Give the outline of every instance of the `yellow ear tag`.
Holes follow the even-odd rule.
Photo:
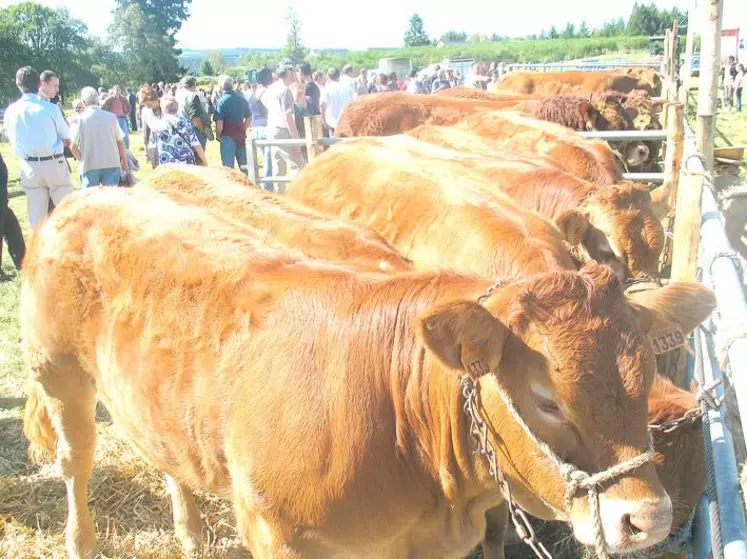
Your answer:
[[[663,354],[683,346],[686,345],[686,339],[683,333],[680,329],[674,329],[672,330],[660,331],[648,336],[657,355]]]

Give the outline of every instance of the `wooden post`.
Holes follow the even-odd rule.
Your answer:
[[[253,137],[248,137],[246,141],[247,155],[247,165],[248,177],[253,183],[258,184],[259,170],[257,159],[255,140]],[[268,165],[266,161],[264,165]]]
[[[695,30],[697,18],[697,0],[692,0],[690,9],[688,11],[688,23],[682,77],[682,83],[680,93],[680,100],[685,106],[686,114],[689,100],[689,92],[690,80],[692,69],[692,60],[694,49]]]
[[[322,151],[318,140],[323,136],[320,117],[313,116],[304,116],[304,124],[306,132],[306,146],[308,157],[308,162],[311,163]]]
[[[717,107],[718,85],[720,70],[720,48],[722,24],[723,0],[701,0],[702,4],[701,60],[699,82],[698,114],[696,132],[696,140],[698,151],[704,156],[707,170],[713,170],[714,131]]]
[[[668,99],[670,98],[670,91],[671,85],[670,81],[671,55],[671,30],[665,30],[664,49],[664,67],[665,81],[662,93],[662,96]]]
[[[684,146],[684,108],[682,104],[676,103],[669,103],[665,110],[668,124],[667,131],[667,138],[665,148],[665,164],[663,185],[659,188],[669,189],[668,200],[669,210],[665,222],[666,232],[670,234],[675,210]],[[665,240],[665,249],[661,255],[660,270],[672,263],[673,253],[672,249],[673,241],[668,236]]]
[[[670,37],[670,50],[668,72],[669,87],[668,98],[671,100],[676,100],[677,96],[677,70],[678,62],[679,26],[679,22],[675,19]]]

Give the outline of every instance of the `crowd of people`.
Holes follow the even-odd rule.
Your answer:
[[[734,56],[729,55],[726,60],[723,67],[723,104],[725,109],[732,111],[741,112],[742,106],[742,96],[745,73],[744,63],[737,64]]]

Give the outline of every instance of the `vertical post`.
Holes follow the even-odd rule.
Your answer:
[[[692,70],[692,60],[694,49],[695,30],[697,18],[697,0],[692,0],[690,8],[688,11],[688,22],[683,70],[682,75],[682,84],[680,92],[680,101],[684,103],[686,112],[688,103],[690,79]]]
[[[670,77],[670,69],[672,64],[671,57],[671,43],[672,41],[671,30],[665,30],[664,49],[664,73],[666,77],[666,82],[662,96],[669,100],[670,97],[671,84]]]
[[[316,158],[316,148],[318,144],[318,131],[316,125],[316,117],[304,116],[304,128],[306,132],[306,136],[305,139],[308,162],[310,163]]]
[[[678,61],[679,29],[679,21],[675,19],[670,37],[670,50],[668,71],[669,87],[668,98],[671,100],[676,100],[677,96],[677,68],[679,60]]]
[[[680,179],[680,172],[682,161],[684,145],[684,106],[680,103],[673,102],[668,105],[666,109],[667,115],[667,133],[664,178],[664,184],[672,184],[672,189],[669,201],[670,208],[674,207],[676,200],[678,187]]]
[[[246,143],[247,155],[247,167],[248,177],[253,183],[257,184],[259,173],[256,150],[255,139],[252,137],[247,137]]]
[[[700,243],[701,209],[701,199],[703,187],[703,173],[692,171],[692,160],[688,160],[687,170],[691,172],[686,172],[677,190],[675,210],[676,215],[674,228],[671,276],[672,281],[688,281],[693,282],[697,280],[697,259]]]
[[[707,170],[712,170],[713,166],[714,134],[718,92],[718,82],[720,70],[720,48],[722,24],[723,0],[701,0],[702,4],[701,19],[702,23],[701,42],[701,62],[700,67],[698,109],[696,136],[697,149],[704,156]]]

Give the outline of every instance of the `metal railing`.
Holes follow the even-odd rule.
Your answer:
[[[612,62],[602,61],[596,62],[591,61],[587,62],[576,62],[572,63],[566,62],[542,63],[514,64],[506,64],[507,72],[522,70],[536,71],[571,70],[580,70],[589,71],[604,70],[616,68],[653,68],[658,69],[662,67],[662,62],[628,62],[624,61]]]
[[[696,152],[694,132],[686,128],[684,173],[703,175],[704,185],[701,201],[701,238],[698,265],[702,273],[702,281],[715,291],[717,306],[708,326],[697,331],[695,370],[701,372],[701,382],[708,386],[723,380],[721,360],[731,372],[728,379],[733,384],[743,429],[747,418],[747,379],[740,369],[747,366],[747,308],[739,257],[730,246],[716,201],[710,175],[705,171],[702,156]],[[700,504],[696,512],[694,546],[695,559],[704,559],[712,549],[714,559],[747,559],[747,532],[745,528],[744,506],[740,490],[737,465],[731,435],[726,425],[726,403],[719,410],[709,409],[703,419],[703,426],[708,475],[707,501]],[[723,399],[723,385],[715,389],[719,396]]]

